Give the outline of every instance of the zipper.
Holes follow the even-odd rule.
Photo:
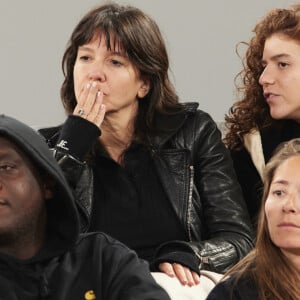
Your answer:
[[[194,168],[191,164],[191,166],[189,166],[190,172],[189,182],[188,199],[187,217],[187,228],[189,240],[192,241],[191,228],[191,218],[192,200],[193,185],[194,179]]]

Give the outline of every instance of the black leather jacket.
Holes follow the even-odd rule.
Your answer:
[[[189,238],[189,242],[182,242],[186,246],[190,247],[201,261],[200,268],[219,272],[224,272],[246,255],[253,246],[253,237],[249,218],[242,195],[240,187],[237,182],[229,152],[221,141],[221,134],[216,124],[207,113],[197,109],[198,103],[186,103],[184,112],[166,117],[157,117],[158,128],[161,129],[160,134],[154,137],[152,141],[152,147],[154,162],[162,184],[177,215]],[[39,130],[48,140],[48,144],[54,149],[56,158],[64,171],[75,192],[83,223],[83,230],[88,230],[88,223],[93,197],[93,172],[86,164],[65,153],[59,151],[55,148],[59,127]]]

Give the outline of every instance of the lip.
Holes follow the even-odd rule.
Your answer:
[[[277,98],[277,97],[281,95],[270,92],[264,92],[264,97],[268,103],[269,102],[270,102]]]
[[[0,205],[8,205],[8,203],[5,199],[1,198],[0,199]]]
[[[277,227],[295,228],[300,228],[300,226],[295,224],[291,222],[283,222],[277,225],[279,226]]]

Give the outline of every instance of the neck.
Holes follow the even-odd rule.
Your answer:
[[[101,133],[100,141],[105,148],[109,154],[116,162],[121,163],[122,159],[122,155],[132,142],[134,133],[134,123],[135,115],[131,115],[126,118],[122,118],[116,114],[108,114],[105,119],[101,127],[102,135]]]
[[[283,250],[282,251],[283,253],[294,267],[298,270],[298,271],[300,275],[300,256],[299,252],[294,252]]]
[[[36,255],[41,249],[44,241],[38,238],[36,240],[32,240],[28,241],[26,238],[22,238],[22,240],[11,240],[11,238],[9,242],[4,236],[4,241],[1,241],[0,248],[0,253],[1,253],[23,260],[29,259]],[[4,246],[3,242],[7,242]]]

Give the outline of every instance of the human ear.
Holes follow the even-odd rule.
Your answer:
[[[55,185],[55,181],[51,178],[46,178],[44,181],[43,187],[43,191],[44,199],[48,200],[53,198],[54,197]]]
[[[140,97],[140,99],[145,97],[148,93],[150,89],[150,80],[148,79],[145,80],[144,79],[139,89],[137,95],[139,99]]]

